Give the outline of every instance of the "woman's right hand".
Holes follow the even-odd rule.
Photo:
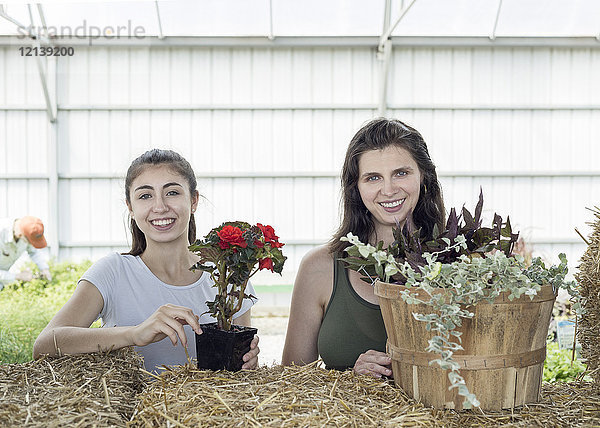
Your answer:
[[[366,374],[375,377],[380,378],[383,376],[392,376],[391,363],[391,358],[385,353],[373,350],[368,350],[368,351],[360,355],[355,364],[353,369],[355,373],[362,374]]]
[[[187,347],[187,338],[183,326],[189,324],[197,334],[203,334],[198,321],[199,317],[189,308],[171,304],[165,304],[157,309],[150,317],[140,324],[134,327],[132,331],[132,341],[137,346],[144,346],[161,340],[168,336],[174,346],[176,346],[179,340],[184,347]]]

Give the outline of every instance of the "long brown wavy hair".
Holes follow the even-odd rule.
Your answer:
[[[165,165],[172,171],[184,177],[188,183],[191,196],[197,193],[197,182],[195,174],[189,162],[179,154],[171,150],[153,149],[146,152],[134,160],[129,167],[127,173],[125,180],[125,195],[128,206],[131,206],[130,189],[132,183],[148,166]],[[142,254],[146,248],[146,239],[144,234],[137,225],[134,218],[129,218],[129,226],[132,238],[131,249],[128,253],[122,253],[136,256]],[[188,230],[188,240],[190,244],[196,241],[196,226],[193,212],[191,213]]]
[[[438,180],[435,166],[431,159],[424,139],[417,130],[396,119],[378,118],[371,121],[361,128],[353,137],[347,150],[341,174],[341,183],[342,197],[341,201],[342,219],[341,225],[327,245],[331,253],[341,253],[349,244],[339,239],[351,232],[363,242],[368,243],[375,232],[375,226],[371,215],[362,201],[358,188],[359,170],[359,159],[362,154],[371,150],[382,150],[392,145],[400,147],[408,151],[417,164],[421,175],[420,193],[418,201],[413,211],[412,218],[416,228],[421,228],[421,235],[426,238],[432,238],[434,225],[438,226],[439,230],[443,230],[445,219],[445,211],[442,196],[441,187]]]

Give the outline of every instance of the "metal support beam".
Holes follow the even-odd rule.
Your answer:
[[[391,57],[392,47],[392,42],[388,37],[384,42],[383,47],[379,45],[377,53],[377,59],[381,62],[380,67],[379,92],[378,117],[383,117],[387,114],[387,83],[388,79],[389,63]],[[386,34],[389,29],[391,21],[391,0],[385,0],[384,19],[383,23],[382,34]]]
[[[282,48],[287,49],[297,47],[371,48],[379,43],[380,36],[277,36],[274,40],[270,40],[266,37],[174,37],[167,37],[163,40],[159,40],[156,36],[148,36],[143,38],[106,38],[102,37],[93,40],[93,47],[205,47],[244,47],[272,49]],[[597,37],[599,35],[595,32],[587,36],[567,37],[498,37],[493,41],[487,36],[413,36],[391,37],[394,47],[426,47],[437,48],[486,47],[496,48],[503,47],[527,48],[540,47],[583,48],[600,49]],[[52,38],[53,46],[75,47],[76,53],[80,49],[89,49],[90,39],[81,37],[73,38],[57,36]],[[0,46],[13,46],[23,43],[17,36],[0,35]]]
[[[498,0],[498,5],[495,17],[495,19],[492,31],[489,36],[490,40],[495,40],[496,38],[496,33],[498,22],[503,0]]]
[[[39,75],[46,104],[46,109],[48,118],[51,123],[56,122],[56,102],[53,102],[50,93],[48,85],[48,72],[47,74],[48,56],[43,57],[44,63],[41,55],[35,55]],[[30,4],[28,4],[28,8],[32,31],[33,31],[32,38],[32,44],[39,52],[40,48],[40,36],[37,31],[33,17],[32,9]]]
[[[417,0],[412,0],[410,4],[405,7],[403,2],[400,15],[394,24],[390,27],[391,13],[391,0],[385,0],[384,20],[382,36],[380,38],[377,53],[377,59],[381,61],[380,72],[379,102],[378,109],[378,116],[383,117],[387,115],[387,92],[389,69],[389,64],[391,59],[392,49],[392,43],[391,34],[399,23],[416,1]]]
[[[42,27],[44,31],[44,36],[49,42],[49,37],[47,25],[45,18],[45,16],[42,5],[38,3],[37,5],[38,13],[40,17],[40,20],[42,24]]]
[[[383,52],[378,52],[377,57],[381,62],[380,67],[380,80],[379,95],[378,116],[385,117],[387,113],[387,94],[388,90],[387,87],[389,71],[389,65],[391,57],[392,49],[392,41],[389,39],[384,42],[383,48]]]
[[[165,37],[163,33],[162,24],[159,6],[158,4],[158,0],[155,1],[155,6],[157,18],[159,33],[158,38],[159,40],[163,40]]]
[[[30,29],[24,25],[8,15],[5,10],[3,5],[0,5],[0,17],[2,17],[15,25],[25,31],[29,34],[30,33]]]
[[[221,105],[199,104],[161,104],[151,105],[123,104],[119,105],[95,104],[85,105],[65,104],[57,106],[57,110],[62,112],[69,111],[191,111],[261,111],[308,110],[314,111],[345,110],[355,111],[362,110],[377,110],[378,104],[281,104],[277,105],[263,104],[243,104]],[[589,110],[596,111],[600,110],[600,104],[468,104],[405,103],[407,104],[388,104],[386,108],[390,110],[465,111],[575,111]],[[0,105],[0,111],[46,111],[46,107],[42,105]]]
[[[450,171],[438,171],[437,175],[441,178],[528,178],[532,179],[545,178],[600,178],[600,170],[510,170],[502,170],[492,171],[488,170],[478,171]],[[340,172],[334,171],[292,171],[252,172],[248,171],[218,172],[208,172],[201,174],[196,174],[196,178],[200,180],[213,179],[295,179],[332,178],[337,180]],[[54,180],[53,176],[56,175],[56,180],[116,180],[123,181],[125,176],[118,173],[71,173],[53,174],[53,163],[48,174],[36,174],[20,173],[0,174],[0,180]]]
[[[268,40],[273,41],[275,38],[273,30],[273,11],[272,0],[269,0],[269,31]]]
[[[55,120],[48,123],[48,146],[47,150],[48,156],[48,210],[50,231],[49,238],[50,254],[58,260],[60,248],[59,235],[60,237],[60,224],[59,219],[61,214],[59,200],[59,185],[58,162],[58,122]],[[57,63],[58,59],[55,57],[50,57],[47,62],[48,70],[48,90],[50,98],[53,102],[53,106],[57,106],[57,81],[58,77],[57,68]],[[56,111],[54,111],[54,117],[56,117]]]
[[[385,41],[389,39],[391,35],[397,26],[416,1],[417,0],[411,0],[410,4],[402,9],[398,18],[395,23],[384,32],[380,38],[378,50],[381,52],[383,51]]]

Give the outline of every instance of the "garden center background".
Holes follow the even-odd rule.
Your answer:
[[[128,249],[123,177],[132,158],[153,147],[172,148],[188,158],[198,174],[200,191],[206,198],[197,215],[199,235],[228,219],[272,224],[284,243],[287,260],[283,278],[274,275],[257,277],[255,284],[291,284],[302,256],[313,246],[326,242],[338,224],[339,173],[349,139],[367,120],[382,115],[401,119],[423,133],[441,180],[447,208],[465,205],[472,210],[482,185],[486,221],[490,222],[494,212],[509,218],[537,255],[566,253],[573,268],[586,247],[574,228],[587,235],[591,214],[586,208],[600,204],[600,3],[592,0],[421,0],[411,1],[176,0],[124,2],[0,2],[0,217],[35,215],[44,220],[52,254],[59,260],[98,259],[109,252]],[[23,48],[72,47],[72,56],[22,56]]]

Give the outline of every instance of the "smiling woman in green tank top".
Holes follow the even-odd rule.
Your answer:
[[[283,365],[310,363],[321,357],[327,367],[341,370],[352,368],[358,373],[379,377],[392,375],[390,358],[385,354],[386,334],[378,304],[372,285],[361,280],[357,272],[346,269],[339,260],[348,244],[339,239],[351,232],[363,242],[376,243],[382,240],[385,247],[393,242],[392,228],[398,221],[402,226],[408,220],[412,221],[425,237],[432,237],[434,225],[443,226],[445,214],[439,182],[425,142],[419,132],[398,120],[379,118],[371,121],[358,131],[349,144],[341,176],[343,217],[340,227],[329,243],[311,250],[302,260],[295,281],[287,333],[282,360]]]

